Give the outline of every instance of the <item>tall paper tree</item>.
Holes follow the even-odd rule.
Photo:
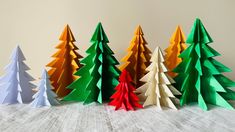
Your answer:
[[[31,102],[31,106],[36,108],[39,107],[47,106],[58,105],[59,103],[56,98],[57,96],[52,90],[51,81],[50,83],[49,76],[46,70],[43,70],[42,76],[38,86],[38,92],[33,95],[34,100]]]
[[[0,80],[0,104],[9,104],[24,103],[28,103],[32,101],[32,96],[33,94],[32,89],[36,87],[35,85],[30,82],[35,80],[34,79],[34,78],[29,75],[26,71],[30,70],[30,68],[23,62],[26,60],[19,46],[17,46],[14,50],[11,56],[11,62],[5,67],[6,73],[6,74],[1,77]]]
[[[63,32],[60,37],[59,40],[62,41],[58,46],[55,47],[59,50],[51,57],[55,58],[53,61],[46,65],[49,67],[52,67],[51,68],[48,73],[50,75],[50,79],[54,88],[55,91],[58,96],[59,97],[63,97],[69,93],[71,92],[71,90],[66,88],[69,84],[73,82],[77,77],[73,75],[78,69],[82,66],[79,61],[82,57],[82,56],[77,53],[76,50],[78,50],[74,43],[76,41],[69,26],[70,25],[66,25]]]
[[[73,91],[63,99],[65,100],[70,101],[84,101],[84,104],[95,102],[103,103],[103,101],[108,101],[110,97],[114,92],[114,89],[119,82],[118,83],[118,78],[120,71],[114,66],[119,64],[117,60],[115,59],[114,54],[107,44],[109,41],[105,33],[101,24],[100,22],[97,26],[95,31],[90,41],[91,42],[91,46],[85,52],[89,55],[88,56],[81,60],[81,63],[85,65],[74,74],[81,77],[80,78],[76,80],[71,84],[67,87]]]
[[[132,80],[128,71],[124,69],[121,74],[119,78],[119,85],[117,85],[115,89],[118,90],[109,98],[113,100],[108,104],[114,106],[115,106],[115,110],[119,110],[117,109],[122,108],[126,110],[135,110],[135,108],[142,108],[142,105],[139,104],[139,100],[137,96],[136,96],[134,92],[136,88],[132,85]]]
[[[180,26],[177,26],[177,27],[170,40],[170,44],[168,48],[165,49],[166,54],[165,57],[165,64],[169,71],[168,70],[168,74],[172,77],[175,77],[177,74],[171,71],[182,61],[182,59],[178,57],[186,48],[185,40],[185,36]]]
[[[170,84],[175,83],[173,79],[167,74],[168,71],[164,64],[164,60],[162,52],[160,48],[158,47],[157,46],[150,60],[151,64],[148,66],[146,70],[149,71],[141,80],[141,81],[146,82],[146,83],[137,89],[136,92],[141,94],[138,95],[140,99],[144,102],[143,106],[156,105],[158,109],[163,109],[160,107],[164,106],[169,107],[173,109],[177,109],[175,105],[174,106],[174,101],[176,101],[172,99],[176,99],[174,95],[180,95],[181,93],[175,88]]]
[[[149,60],[150,60],[150,56],[151,52],[147,46],[147,43],[143,35],[145,35],[144,34],[141,27],[139,26],[138,26],[135,32],[135,36],[133,37],[131,41],[130,46],[128,49],[128,54],[120,61],[125,62],[124,64],[120,66],[120,70],[126,69],[130,74],[132,79],[133,79],[133,85],[134,83],[135,87],[140,87],[144,83],[140,81],[140,77],[141,79],[146,73],[146,66],[147,68],[150,63]]]
[[[189,43],[189,47],[179,55],[184,60],[173,70],[179,74],[175,78],[177,85],[178,89],[181,89],[182,93],[182,98],[181,96],[180,102],[181,106],[193,102],[197,102],[200,107],[204,110],[208,110],[207,104],[211,104],[220,106],[225,107],[229,109],[233,109],[233,107],[226,101],[231,99],[235,99],[235,93],[228,87],[234,87],[235,83],[220,73],[225,72],[230,72],[231,70],[219,62],[212,58],[220,55],[218,52],[211,48],[208,44],[213,42],[211,38],[200,20],[198,17],[195,21],[191,31],[188,37],[186,42]]]

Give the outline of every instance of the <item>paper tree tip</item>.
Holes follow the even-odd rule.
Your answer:
[[[179,24],[176,28],[175,32],[173,33],[171,38],[170,41],[170,42],[175,43],[173,42],[178,42],[185,43],[185,37],[180,25]]]
[[[90,41],[101,41],[107,43],[109,43],[109,41],[105,32],[104,31],[103,27],[100,21],[96,27],[95,31]]]
[[[41,79],[48,79],[49,77],[48,73],[46,69],[43,69]]]
[[[160,47],[158,46],[157,46],[154,51],[153,54],[154,55],[159,54],[157,53],[162,53],[162,51]]]
[[[22,51],[19,45],[17,45],[15,49],[16,52],[18,53],[22,53]]]
[[[181,26],[179,25],[177,25],[176,29],[177,31],[181,31]]]
[[[130,76],[129,72],[125,69],[124,69],[121,74],[119,78],[119,81],[122,82],[132,82],[131,76]]]
[[[11,60],[19,59],[17,60],[22,61],[26,60],[21,49],[19,45],[17,45],[15,49],[14,48],[13,52],[11,56]]]
[[[59,39],[59,40],[64,41],[69,41],[73,42],[76,41],[70,28],[68,24],[67,24],[64,29]]]
[[[144,34],[140,25],[138,25],[135,32],[135,35],[144,35]]]
[[[19,48],[20,49],[19,43],[18,45],[17,43],[16,48]]]
[[[200,24],[201,24],[201,20],[198,18],[196,18],[195,21],[195,23]]]
[[[150,61],[153,62],[159,62],[157,61],[161,62],[165,62],[164,61],[163,53],[160,47],[158,46],[157,46],[154,51],[154,53],[153,53],[151,58]]]
[[[199,18],[195,18],[197,19],[194,22],[194,24],[191,30],[191,32],[188,37],[186,41],[188,43],[193,43],[197,42],[196,43],[200,42],[201,43],[210,43],[214,41],[212,39],[206,30],[204,26]]]
[[[200,18],[196,18],[196,21],[200,22],[201,21]]]

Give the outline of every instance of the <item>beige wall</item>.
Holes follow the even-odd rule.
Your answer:
[[[37,79],[40,75],[43,67],[51,60],[50,56],[56,51],[54,47],[59,43],[58,38],[63,29],[65,24],[69,24],[77,40],[77,45],[80,49],[78,52],[85,56],[84,52],[90,44],[89,41],[97,23],[101,21],[110,40],[110,46],[115,53],[116,58],[120,60],[126,53],[125,49],[129,46],[129,42],[133,35],[134,30],[138,24],[142,25],[145,35],[145,37],[149,44],[149,47],[153,50],[156,46],[167,47],[169,39],[177,24],[182,25],[184,32],[188,34],[195,18],[200,17],[214,41],[211,46],[223,55],[216,58],[227,66],[231,68],[233,72],[225,74],[235,81],[235,7],[235,0],[82,0],[7,0],[0,0],[0,41],[1,45],[0,50],[0,74],[4,73],[3,68],[9,61],[9,57],[12,50],[19,43],[27,59],[26,63],[31,67],[30,73]]]

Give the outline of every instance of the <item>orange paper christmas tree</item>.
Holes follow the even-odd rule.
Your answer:
[[[76,50],[78,50],[74,43],[76,41],[73,35],[69,26],[67,24],[66,26],[64,29],[64,30],[59,39],[59,40],[63,41],[55,48],[60,49],[51,57],[55,58],[53,61],[46,65],[49,67],[52,67],[51,68],[48,73],[50,75],[50,79],[54,88],[55,92],[58,96],[59,97],[63,97],[68,94],[69,94],[71,90],[66,88],[69,84],[73,82],[77,77],[73,75],[82,65],[80,64],[79,59],[83,57],[77,53]]]
[[[135,35],[131,41],[130,46],[128,49],[128,54],[120,61],[125,62],[122,66],[121,64],[120,70],[126,69],[130,74],[133,79],[133,82],[136,88],[140,87],[144,83],[140,81],[140,77],[141,78],[147,73],[146,70],[150,63],[149,61],[151,56],[150,57],[151,51],[148,49],[147,44],[147,43],[143,36],[144,35],[141,27],[139,26],[138,26],[135,32]]]
[[[165,49],[166,54],[165,57],[165,64],[169,70],[168,74],[172,77],[175,77],[177,74],[171,71],[182,61],[182,59],[178,57],[186,48],[185,40],[185,36],[180,27],[181,26],[177,26],[177,27],[170,40],[170,45],[169,47]]]

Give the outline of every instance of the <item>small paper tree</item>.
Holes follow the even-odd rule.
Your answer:
[[[128,54],[120,61],[125,62],[124,64],[120,66],[120,70],[126,69],[130,74],[132,79],[133,79],[133,83],[136,88],[141,87],[139,86],[143,85],[143,82],[140,81],[140,77],[141,78],[147,73],[145,69],[147,68],[150,63],[150,61],[149,63],[151,51],[148,49],[146,40],[145,39],[143,36],[144,35],[141,27],[139,26],[138,26],[135,32],[135,35],[131,41],[130,46],[128,49]]]
[[[168,70],[168,75],[172,76],[170,77],[175,77],[177,74],[171,71],[182,61],[182,58],[177,57],[186,49],[185,38],[185,36],[183,32],[180,27],[181,26],[177,26],[176,30],[175,31],[170,40],[170,44],[168,48],[165,49],[166,54],[165,57],[165,64],[169,71]]]
[[[147,83],[143,84],[140,88],[136,89],[136,93],[141,93],[137,96],[141,99],[140,100],[144,101],[143,107],[144,106],[155,105],[158,107],[156,108],[163,109],[160,107],[164,106],[169,107],[173,109],[177,109],[174,104],[173,98],[175,98],[174,94],[175,95],[180,95],[180,92],[175,88],[171,85],[174,81],[171,77],[167,75],[167,71],[168,71],[164,64],[164,60],[162,52],[160,48],[158,47],[157,47],[152,55],[150,62],[152,62],[151,63],[147,69],[145,70],[150,71],[140,80]]]
[[[119,78],[119,85],[117,85],[115,89],[117,90],[110,98],[110,99],[114,99],[108,104],[115,106],[115,110],[119,110],[117,109],[122,108],[126,110],[135,110],[135,108],[143,108],[141,107],[143,106],[138,103],[139,101],[138,97],[135,95],[134,90],[136,89],[132,84],[132,80],[129,73],[124,69],[121,74]]]
[[[62,41],[56,48],[59,49],[52,57],[56,58],[46,66],[50,67],[52,67],[51,68],[48,73],[50,75],[50,79],[54,88],[56,88],[54,90],[58,96],[59,97],[63,97],[72,91],[70,89],[66,89],[66,87],[76,79],[77,79],[77,77],[73,75],[82,65],[80,64],[79,59],[83,57],[77,53],[76,50],[78,50],[74,43],[75,41],[74,37],[70,28],[67,24],[63,32],[60,37],[61,42]]]
[[[56,98],[57,96],[52,90],[51,81],[50,83],[49,76],[46,70],[43,70],[42,76],[38,86],[38,92],[33,95],[34,100],[31,102],[31,106],[36,108],[37,107],[50,106],[54,105],[58,105],[59,103]]]
[[[35,80],[34,79],[34,78],[29,75],[26,71],[31,69],[23,62],[26,60],[19,46],[17,46],[14,50],[11,57],[11,63],[6,66],[5,69],[7,73],[1,77],[0,82],[0,104],[7,104],[24,103],[28,103],[32,101],[32,96],[33,94],[32,89],[35,88],[35,85],[30,82]]]
[[[211,38],[200,20],[198,17],[195,21],[191,31],[188,37],[186,42],[190,44],[188,48],[179,55],[184,60],[173,70],[179,74],[175,78],[177,84],[177,88],[182,90],[182,95],[180,101],[180,105],[182,106],[189,103],[193,102],[197,102],[200,107],[204,110],[208,110],[208,104],[218,105],[230,109],[234,108],[225,100],[235,99],[235,92],[228,88],[230,87],[234,87],[235,83],[220,73],[223,72],[227,72],[231,71],[231,70],[211,57],[219,56],[220,54],[210,47],[208,44],[213,42]]]
[[[72,91],[69,95],[65,96],[63,100],[72,101],[84,101],[84,104],[90,103],[96,101],[100,103],[103,103],[103,101],[108,101],[110,97],[114,92],[114,89],[118,83],[118,78],[120,71],[114,66],[119,64],[118,62],[113,55],[114,54],[107,44],[109,41],[105,33],[101,24],[100,22],[97,26],[95,31],[90,41],[92,43],[91,47],[88,48],[86,52],[88,56],[81,60],[81,63],[85,65],[74,74],[80,77],[67,87],[70,89],[72,89]]]

